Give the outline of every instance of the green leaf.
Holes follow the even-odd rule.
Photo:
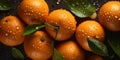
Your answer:
[[[107,41],[108,43],[111,47],[115,53],[116,54],[120,57],[120,33],[115,33],[113,34],[109,34],[109,36],[107,36]]]
[[[11,3],[7,0],[0,0],[0,10],[2,10],[3,11],[12,9],[12,7]]]
[[[97,40],[90,38],[86,39],[88,40],[89,47],[91,48],[92,52],[98,55],[103,56],[108,56],[108,51],[106,46],[102,43]]]
[[[64,60],[63,56],[54,48],[54,60]]]
[[[93,5],[88,2],[90,1],[84,0],[63,0],[66,5],[67,5],[69,10],[77,16],[81,18],[83,18],[91,16],[96,10],[95,6],[93,6]]]
[[[37,24],[33,24],[28,26],[27,26],[23,34],[23,36],[29,35],[34,33],[38,30],[45,27],[44,23],[43,25]]]
[[[12,48],[12,56],[17,59],[22,60],[24,60],[24,56],[19,49],[15,48]]]

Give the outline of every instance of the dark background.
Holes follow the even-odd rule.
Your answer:
[[[15,59],[14,59],[12,55],[11,54],[11,48],[13,47],[10,47],[6,46],[1,43],[0,44],[0,60],[17,60]],[[9,0],[12,5],[14,8],[10,9],[12,10],[6,11],[0,11],[0,20],[4,17],[9,15],[13,15],[18,16],[17,13],[17,8],[20,3],[22,0]],[[55,9],[62,8],[66,8],[66,7],[63,2],[59,2],[61,3],[59,5],[55,4],[55,1],[53,0],[46,0],[46,1],[48,4],[50,8],[50,12],[51,11]],[[98,11],[102,4],[103,4],[108,0],[89,0],[92,4],[96,6],[97,9],[96,10]],[[25,54],[23,48],[23,44],[22,44],[18,46],[14,46],[19,49],[20,49],[20,51],[24,54],[25,58],[24,60],[30,60]]]

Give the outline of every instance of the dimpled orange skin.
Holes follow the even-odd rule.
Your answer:
[[[28,36],[25,38],[24,45],[24,49],[27,56],[34,60],[46,60],[50,58],[51,57],[53,53],[52,42],[51,38],[44,32],[42,31],[37,31],[36,33],[30,36]]]
[[[0,39],[1,43],[3,43],[5,45],[10,46],[14,46],[22,44],[24,40],[24,36],[23,38],[22,34],[24,30],[24,26],[22,22],[15,16],[7,16],[1,19],[3,20],[0,20]]]
[[[84,60],[85,56],[84,52],[83,51],[79,46],[78,44],[77,46],[77,43],[73,41],[69,40],[64,42],[63,42],[59,44],[56,48],[58,51],[59,52],[61,53],[64,59],[65,60]]]
[[[120,1],[110,1],[106,3],[100,8],[98,15],[99,22],[105,27],[109,30],[112,31],[120,31]]]
[[[76,35],[76,39],[80,46],[87,51],[91,51],[90,47],[88,45],[87,38],[89,37],[94,38],[102,42],[104,42],[104,40],[105,34],[103,29],[101,25],[97,22],[93,20],[88,20],[86,21],[85,21],[79,24],[76,30],[75,37]]]
[[[76,22],[75,18],[69,11],[62,9],[57,9],[59,10],[55,10],[50,13],[46,21],[46,23],[51,25],[54,26],[59,26],[59,29],[57,35],[56,40],[61,41],[69,39],[74,33],[76,29]],[[49,26],[46,26],[46,31],[54,38],[55,38],[56,32],[57,31],[53,28]]]
[[[39,24],[43,23],[46,19],[47,15],[48,17],[49,9],[48,5],[45,0],[23,0],[20,4],[18,8],[18,14],[23,21],[28,24]]]
[[[93,55],[91,56],[86,60],[104,60],[101,56],[95,55]]]

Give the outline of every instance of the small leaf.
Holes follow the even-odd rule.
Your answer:
[[[106,36],[108,45],[110,45],[110,46],[116,55],[118,55],[119,58],[120,56],[120,31],[118,32],[116,32],[106,31]]]
[[[12,48],[12,53],[13,57],[20,60],[24,60],[24,56],[21,52],[21,51],[15,48]]]
[[[33,24],[28,26],[27,26],[23,34],[23,36],[29,35],[34,33],[38,30],[45,27],[44,23],[43,25],[37,24]]]
[[[3,11],[12,9],[12,7],[11,3],[7,0],[0,0],[0,10],[2,10]]]
[[[111,47],[116,54],[120,57],[120,43],[119,39],[108,39],[108,42]]]
[[[64,60],[63,56],[54,48],[54,60]]]
[[[91,4],[86,0],[63,0],[66,5],[67,5],[69,10],[77,16],[81,18],[83,18],[91,16],[96,10],[95,6],[94,6]]]
[[[97,40],[90,38],[86,39],[88,40],[89,47],[91,48],[92,52],[101,56],[108,56],[108,51],[106,46],[102,43]]]

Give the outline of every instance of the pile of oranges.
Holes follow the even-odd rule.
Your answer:
[[[56,48],[61,55],[63,56],[64,60],[84,60],[86,59],[86,55],[85,52],[91,52],[91,50],[88,44],[87,39],[89,37],[96,39],[101,42],[104,43],[105,41],[105,29],[115,32],[118,31],[120,31],[120,2],[118,1],[109,1],[103,5],[100,9],[98,13],[98,21],[91,19],[85,20],[81,22],[79,22],[71,12],[65,9],[57,9],[50,12],[49,10],[50,10],[48,5],[45,0],[23,0],[18,7],[18,14],[19,18],[16,16],[7,16],[1,19],[0,24],[0,42],[7,46],[16,46],[22,44],[24,45],[24,50],[26,54],[30,59],[37,60],[45,60],[52,59],[54,60],[54,53],[53,48]],[[22,35],[27,25],[31,25],[32,24],[46,24],[45,28],[42,30],[40,30],[31,35],[25,36]],[[87,58],[89,60],[102,60],[104,59],[100,56],[96,55],[92,55]],[[56,39],[57,43],[53,44],[54,39],[55,41]]]

